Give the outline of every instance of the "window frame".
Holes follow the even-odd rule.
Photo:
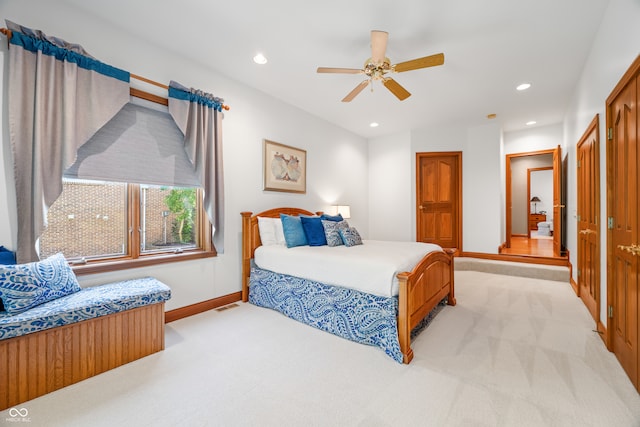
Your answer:
[[[198,230],[197,237],[198,247],[185,249],[181,252],[157,252],[145,253],[141,251],[140,244],[141,240],[140,219],[140,201],[141,185],[127,183],[127,218],[129,230],[127,234],[127,254],[93,259],[71,260],[69,262],[76,275],[90,274],[156,265],[171,262],[175,262],[213,257],[218,256],[212,241],[212,227],[202,206],[202,189],[197,188]]]

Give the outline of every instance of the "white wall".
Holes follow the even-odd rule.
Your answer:
[[[384,240],[415,241],[415,235],[410,225],[415,214],[415,191],[411,191],[415,186],[411,171],[415,157],[411,157],[411,133],[405,133],[392,135],[369,140],[369,183],[370,189],[369,200],[370,218],[369,227],[371,239]]]
[[[501,195],[504,191],[504,185],[501,185],[501,154],[502,134],[498,124],[488,124],[468,129],[468,135],[463,154],[463,246],[464,252],[498,253],[498,249],[502,242],[500,237],[502,224],[501,215]]]
[[[542,150],[555,149],[558,145],[562,145],[563,141],[563,127],[561,123],[553,125],[534,127],[519,131],[505,132],[504,137],[504,155],[539,151]]]
[[[238,83],[196,63],[187,61],[178,54],[144,42],[64,4],[45,1],[2,2],[0,16],[21,24],[81,45],[95,57],[109,64],[166,84],[171,80],[221,96],[232,109],[224,114],[223,131],[225,182],[225,253],[213,259],[197,260],[79,277],[81,285],[85,286],[151,274],[171,286],[173,296],[166,306],[169,310],[239,291],[241,287],[241,210],[257,212],[278,206],[295,206],[313,211],[326,210],[335,202],[351,205],[352,217],[350,221],[365,237],[368,233],[368,156],[366,140],[253,89]],[[303,195],[262,191],[262,142],[264,138],[307,150],[307,193]],[[17,222],[20,214],[16,212],[10,144],[6,122],[6,103],[2,102],[2,145],[0,164],[0,243],[15,250]]]
[[[433,127],[415,130],[408,134],[404,133],[370,140],[370,198],[372,209],[370,213],[370,232],[377,238],[389,236],[402,237],[402,240],[415,240],[416,231],[415,180],[416,173],[415,156],[417,152],[451,152],[462,151],[463,223],[463,251],[497,253],[500,242],[501,219],[500,210],[500,163],[501,133],[498,125],[485,125],[467,129],[463,126],[449,127]],[[378,229],[382,227],[392,227],[393,232]]]
[[[577,202],[576,145],[596,114],[599,114],[600,128],[600,173],[601,207],[600,218],[606,218],[606,124],[605,105],[606,99],[640,51],[640,2],[636,0],[611,0],[596,37],[582,74],[577,81],[576,88],[565,117],[564,126],[564,151],[569,154],[568,169],[568,179],[567,210],[568,214],[567,237],[572,265],[577,265],[577,223],[576,216]],[[607,284],[606,280],[607,274],[606,241],[607,233],[605,221],[601,221],[601,306],[600,319],[606,323]],[[576,279],[577,269],[573,268],[573,274]]]

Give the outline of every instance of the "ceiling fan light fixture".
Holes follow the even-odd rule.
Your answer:
[[[412,95],[396,81],[386,75],[389,73],[398,73],[425,68],[442,65],[444,64],[444,54],[441,53],[398,63],[392,65],[390,59],[385,55],[386,51],[388,37],[388,33],[384,31],[374,30],[371,33],[371,57],[366,60],[362,69],[327,67],[317,67],[317,73],[326,73],[363,74],[368,78],[357,86],[346,96],[342,100],[342,102],[349,102],[355,98],[368,84],[371,84],[371,90],[373,91],[373,81],[381,81],[383,85],[401,101]]]
[[[257,64],[262,65],[266,64],[268,61],[266,57],[261,53],[257,53],[253,58],[253,61]]]

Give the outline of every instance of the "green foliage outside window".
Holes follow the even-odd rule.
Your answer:
[[[164,200],[171,213],[175,214],[172,226],[172,235],[176,242],[183,243],[191,243],[195,241],[194,231],[194,227],[196,203],[196,189],[192,188],[172,188]]]

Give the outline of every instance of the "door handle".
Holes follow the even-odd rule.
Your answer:
[[[426,210],[427,207],[421,204],[420,206],[419,204],[419,209],[422,210]]]
[[[636,256],[640,255],[640,246],[639,246],[635,244],[629,245],[631,246],[618,245],[618,249],[630,253],[635,256]]]
[[[555,205],[552,207],[557,208],[565,208],[565,205],[559,204],[561,205]]]

